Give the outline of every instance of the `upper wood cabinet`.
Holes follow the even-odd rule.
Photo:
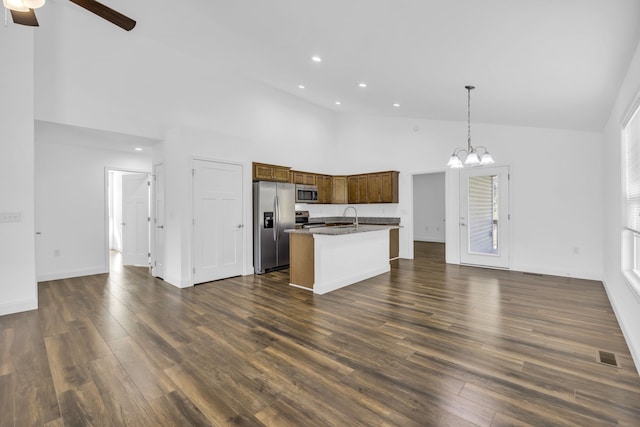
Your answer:
[[[303,172],[299,171],[291,170],[290,173],[290,182],[296,184],[317,185],[317,175],[312,173]]]
[[[364,203],[368,203],[368,177],[367,173],[362,175],[356,175],[348,176],[347,180],[348,184],[348,203],[353,204]]]
[[[396,171],[386,171],[388,172],[383,172],[368,174],[368,190],[367,195],[368,203],[398,203],[399,198],[398,193],[398,177],[399,173]]]
[[[331,203],[338,204],[344,204],[348,203],[348,185],[346,176],[332,176],[332,196]]]
[[[318,187],[318,203],[325,204],[347,204],[382,203],[398,203],[398,182],[399,172],[391,171],[345,176],[338,176],[324,175],[294,170],[288,167],[253,162],[253,181],[267,181],[290,182],[295,184],[314,185]]]
[[[253,162],[253,181],[266,181],[289,182],[290,178],[290,167],[279,166]]]
[[[318,203],[327,204],[332,203],[333,195],[333,181],[331,176],[327,175],[316,175],[316,185],[318,189]]]
[[[382,172],[359,175],[353,175],[348,177],[348,203],[358,204],[367,203],[398,203],[398,180],[399,172],[395,171]]]

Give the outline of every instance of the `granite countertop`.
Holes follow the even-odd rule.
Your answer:
[[[392,229],[399,228],[399,226],[391,224],[387,225],[376,225],[360,224],[357,228],[354,225],[338,226],[315,227],[311,228],[295,229],[283,230],[287,233],[298,234],[312,234],[335,235],[342,235],[358,233]]]
[[[400,225],[400,217],[358,217],[359,224],[392,225]],[[323,223],[327,224],[354,223],[355,217],[351,216],[347,217],[343,216],[335,216],[333,217],[310,217],[309,220],[310,223]]]

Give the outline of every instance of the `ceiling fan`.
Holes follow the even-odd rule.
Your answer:
[[[68,0],[79,6],[122,28],[128,32],[135,27],[136,21],[122,14],[95,0]],[[45,0],[3,0],[4,7],[10,10],[13,21],[17,24],[29,26],[39,26],[34,10],[44,5]]]

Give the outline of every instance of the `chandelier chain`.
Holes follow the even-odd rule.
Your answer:
[[[470,96],[471,90],[475,88],[474,86],[465,86],[468,92],[468,112],[467,116],[468,120],[468,140],[467,138],[468,146],[468,152],[471,152],[472,149],[471,144],[471,135],[470,114]]]

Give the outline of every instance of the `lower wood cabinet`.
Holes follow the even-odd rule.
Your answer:
[[[399,229],[395,228],[397,229],[391,229],[389,230],[390,234],[390,260],[398,259],[399,257]]]

